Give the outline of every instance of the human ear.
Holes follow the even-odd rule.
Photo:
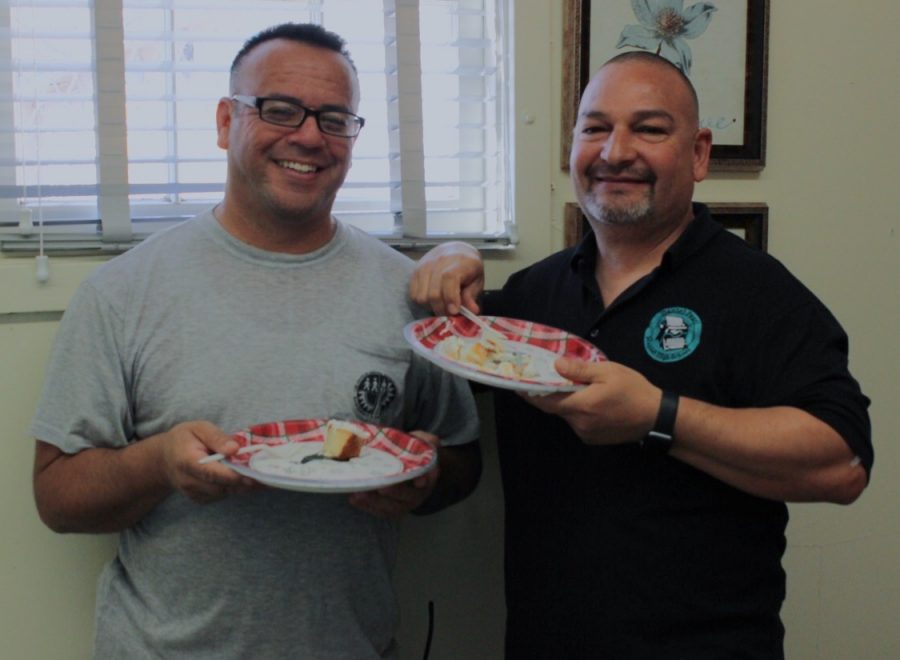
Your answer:
[[[227,149],[229,145],[229,139],[228,139],[231,122],[231,114],[233,110],[233,104],[230,98],[223,97],[219,101],[216,110],[217,146],[222,149]]]
[[[693,150],[693,177],[695,182],[699,182],[706,178],[709,170],[709,165],[712,143],[712,134],[711,130],[707,128],[699,129],[694,139]]]

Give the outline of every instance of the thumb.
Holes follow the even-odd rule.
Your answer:
[[[227,436],[219,440],[217,451],[227,456],[234,454],[240,448],[240,444],[233,438]]]
[[[598,379],[599,373],[598,364],[570,358],[558,358],[554,365],[558,373],[565,378],[577,382],[585,383],[594,382]]]
[[[232,454],[238,450],[240,446],[237,440],[213,424],[200,424],[195,430],[195,436],[206,446],[208,450],[214,453],[221,453],[227,456]]]
[[[440,439],[437,435],[427,432],[423,430],[415,430],[408,433],[411,435],[430,444],[436,448],[440,445]]]

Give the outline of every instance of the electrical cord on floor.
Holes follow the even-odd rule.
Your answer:
[[[428,601],[428,626],[425,649],[424,651],[423,660],[428,660],[434,629],[434,605],[433,601]]]

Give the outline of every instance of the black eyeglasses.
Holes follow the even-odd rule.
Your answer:
[[[313,116],[320,131],[326,134],[341,137],[354,137],[358,135],[365,122],[363,118],[352,113],[336,110],[314,110],[293,102],[278,98],[241,95],[233,95],[231,99],[257,109],[261,120],[276,125],[293,128],[299,128],[309,116]]]

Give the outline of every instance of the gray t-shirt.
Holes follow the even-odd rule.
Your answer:
[[[413,262],[357,229],[340,223],[334,239],[313,254],[291,255],[261,251],[233,239],[208,212],[148,240],[97,269],[77,291],[62,319],[31,434],[69,454],[93,447],[121,447],[189,420],[206,419],[231,432],[266,421],[328,417],[343,414],[407,430],[422,429],[436,433],[447,446],[473,440],[477,435],[477,417],[467,385],[414,356],[402,336],[402,327],[418,315],[405,294]],[[330,660],[396,657],[397,608],[390,578],[396,554],[397,526],[349,507],[345,496],[269,489],[201,506],[176,493],[134,526],[121,532],[118,555],[105,569],[98,582],[96,658],[295,658]]]

